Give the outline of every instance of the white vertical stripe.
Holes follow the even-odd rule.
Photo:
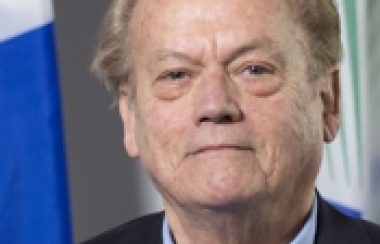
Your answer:
[[[369,142],[368,138],[369,128],[369,113],[368,111],[370,102],[369,97],[368,60],[368,45],[367,47],[368,39],[368,35],[367,31],[368,27],[367,18],[367,1],[356,1],[358,24],[357,22],[358,40],[358,48],[360,51],[358,56],[359,62],[360,77],[359,78],[360,92],[361,90],[360,97],[361,101],[360,114],[362,122],[361,135],[362,133],[362,144],[363,156],[362,160],[363,170],[363,179],[365,179],[363,183],[364,204],[363,209],[364,207],[363,213],[366,218],[368,217],[368,201],[370,196],[369,191],[369,178],[370,180],[369,167],[370,162],[369,155]]]
[[[0,0],[0,42],[5,41],[5,40],[21,34],[50,22],[53,20],[53,13],[52,4],[51,0]]]
[[[359,175],[357,158],[358,154],[358,140],[356,132],[357,127],[356,120],[356,114],[354,113],[355,103],[353,96],[354,92],[351,62],[358,60],[353,60],[349,48],[349,28],[343,4],[345,0],[337,0],[337,6],[341,17],[342,37],[344,52],[340,75],[341,75],[341,95],[343,101],[341,109],[344,115],[345,143],[347,147],[347,157],[343,157],[344,153],[342,146],[343,135],[341,131],[336,139],[329,147],[332,151],[331,158],[333,162],[329,162],[332,166],[334,170],[334,176],[330,177],[329,169],[326,160],[322,165],[317,184],[320,191],[323,196],[338,203],[363,211],[366,194],[366,182],[361,182],[362,177]],[[362,140],[365,145],[365,137],[363,129],[366,130],[366,119],[363,118],[366,114],[362,107],[367,105],[365,100],[367,96],[365,96],[366,91],[366,75],[363,62],[365,49],[364,50],[365,32],[365,24],[363,20],[365,5],[364,1],[357,2],[357,16],[358,44],[360,83],[361,92],[360,97],[361,101],[360,115],[363,123],[361,128],[363,137]],[[367,176],[366,171],[367,161],[362,160],[361,164],[364,166],[365,176]],[[345,173],[349,170],[349,178]],[[324,161],[328,158],[324,156]],[[364,145],[360,145],[364,149]]]

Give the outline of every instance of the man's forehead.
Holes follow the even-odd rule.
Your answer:
[[[227,62],[244,53],[250,51],[259,50],[266,51],[267,55],[273,57],[280,63],[284,63],[283,47],[278,43],[281,38],[274,36],[284,32],[282,25],[290,22],[281,20],[289,15],[277,12],[284,7],[276,6],[277,14],[271,14],[265,11],[273,11],[272,4],[285,1],[271,0],[191,0],[161,0],[155,1],[141,0],[141,6],[137,6],[136,27],[132,34],[135,38],[131,51],[138,55],[143,49],[151,54],[149,59],[143,62],[157,62],[176,59],[188,61],[192,63],[199,64],[204,60],[206,55],[217,57],[219,61]],[[206,15],[215,12],[212,8],[217,3],[221,15],[212,17]],[[201,11],[205,11],[202,16]]]
[[[282,63],[283,61],[282,55],[279,55],[279,51],[276,46],[276,44],[270,37],[266,36],[262,36],[259,38],[254,38],[246,40],[236,40],[233,42],[231,42],[229,47],[225,48],[226,52],[222,55],[218,55],[220,61],[224,63],[228,63],[238,57],[254,51],[263,52],[267,52],[275,59]],[[169,61],[174,60],[180,60],[198,65],[203,64],[198,54],[200,53],[198,49],[202,49],[202,46],[197,48],[197,45],[194,45],[194,43],[185,43],[185,46],[174,46],[163,48],[154,49],[152,53],[152,61],[153,63]],[[217,46],[214,47],[215,52],[218,52],[218,48],[215,40],[213,43]]]
[[[286,10],[282,7],[287,6],[288,0],[264,0],[266,1],[258,0],[138,0],[135,9],[135,14],[139,22],[140,26],[150,19],[155,17],[155,21],[164,22],[170,22],[171,19],[181,20],[182,19],[199,19],[203,21],[212,21],[225,16],[226,12],[233,13],[233,12],[238,13],[237,17],[253,13],[256,15],[260,15],[265,18],[269,18],[279,15],[281,11]],[[181,25],[180,21],[174,24]]]
[[[239,36],[240,33],[247,35],[247,30],[261,39],[260,35],[275,29],[289,21],[287,12],[284,14],[283,8],[275,4],[279,0],[268,0],[264,1],[258,0],[187,0],[161,0],[157,1],[141,0],[136,9],[136,13],[131,22],[131,36],[136,35],[143,39],[159,39],[164,36],[175,41],[178,36],[186,37],[213,35],[208,38],[223,39],[234,39],[245,38],[245,36]]]

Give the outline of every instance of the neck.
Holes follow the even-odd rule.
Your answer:
[[[314,192],[303,199],[289,202],[273,201],[273,199],[267,203],[259,203],[239,204],[222,207],[199,206],[185,207],[165,202],[165,211],[177,244],[204,243],[233,244],[264,243],[289,243],[297,234],[304,224],[311,209]]]

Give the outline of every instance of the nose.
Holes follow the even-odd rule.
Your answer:
[[[238,90],[228,76],[221,71],[213,71],[208,75],[204,75],[193,93],[194,111],[194,119],[196,124],[199,125],[203,123],[228,124],[237,122],[243,119],[243,114],[239,105],[238,99]]]

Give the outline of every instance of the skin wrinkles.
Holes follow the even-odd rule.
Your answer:
[[[221,61],[223,70],[217,71],[212,71],[220,68],[214,65],[209,70],[208,75],[201,70],[206,68],[206,64],[202,64],[202,62],[179,52],[166,52],[158,59],[152,59],[156,61],[160,59],[162,63],[150,62],[156,65],[147,65],[147,68],[152,75],[152,76],[157,77],[152,83],[152,88],[156,87],[157,93],[160,98],[164,98],[170,100],[177,99],[185,95],[189,92],[190,85],[189,82],[194,82],[200,84],[200,80],[215,79],[213,76],[218,76],[218,73],[225,75],[216,79],[225,80],[223,84],[232,86],[242,78],[238,78],[241,67],[255,63],[264,66],[273,72],[278,74],[276,81],[273,85],[279,89],[283,84],[281,80],[285,65],[283,58],[280,52],[268,55],[258,55],[256,54],[261,51],[256,50],[254,46],[242,46],[242,48],[236,50],[230,55],[234,58],[227,57]],[[187,77],[186,82],[181,81],[181,83],[176,84],[180,90],[170,95],[166,95],[165,91],[172,88],[174,86],[163,86],[160,78],[168,72],[173,70],[184,72]],[[276,91],[268,87],[261,89],[261,93],[256,91],[256,95],[268,96]],[[244,61],[247,60],[258,60],[257,55],[261,59],[266,59],[271,61],[272,65],[268,67],[268,64],[254,61]],[[169,68],[161,68],[165,71],[159,72],[161,66],[163,67],[167,66]],[[227,63],[226,68],[224,63]]]
[[[281,51],[276,51],[275,45],[271,39],[267,37],[263,37],[258,40],[256,39],[240,45],[219,58],[216,53],[217,47],[216,47],[217,37],[212,37],[213,46],[214,58],[221,61],[226,67],[235,60],[244,57],[244,55],[248,55],[253,52],[258,52],[262,51],[270,59],[276,61],[278,67],[284,69],[285,62]],[[147,67],[153,72],[154,68],[161,62],[180,61],[186,63],[190,63],[195,66],[200,66],[205,67],[204,63],[208,61],[204,54],[202,59],[198,61],[196,54],[189,53],[193,44],[186,45],[185,43],[185,47],[174,50],[170,48],[158,50],[153,54],[154,58],[149,62],[148,61]]]
[[[300,227],[311,206],[314,181],[319,168],[322,148],[324,122],[322,118],[325,111],[320,94],[322,85],[309,83],[303,33],[290,19],[285,4],[279,0],[236,0],[233,5],[224,0],[171,1],[167,0],[151,1],[143,0],[137,4],[131,24],[133,34],[131,38],[133,67],[135,76],[136,98],[131,109],[126,97],[120,97],[120,108],[125,130],[125,144],[129,154],[139,158],[158,189],[164,198],[165,209],[171,227],[179,243],[284,243],[289,242]],[[251,72],[250,65],[264,67],[263,72]],[[161,76],[169,72],[185,72],[177,76]],[[268,233],[278,233],[278,239],[266,239],[275,237]],[[294,202],[299,203],[300,208],[294,209]],[[321,80],[329,79],[328,73]]]

